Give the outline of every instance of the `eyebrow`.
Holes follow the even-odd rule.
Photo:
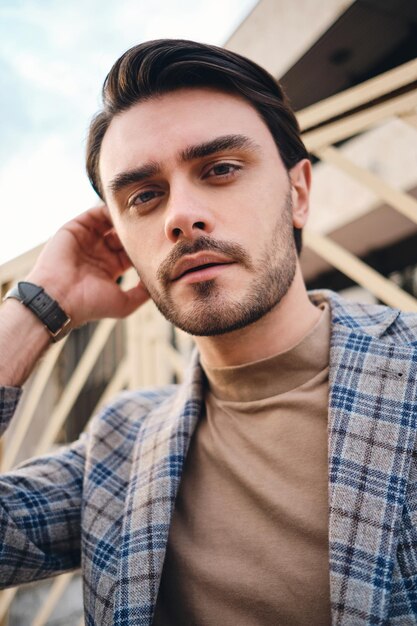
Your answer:
[[[187,162],[213,155],[226,150],[235,149],[245,149],[254,152],[260,151],[260,146],[245,135],[236,134],[217,137],[212,140],[195,145],[187,147],[179,153],[179,157],[180,161]],[[114,177],[108,185],[108,188],[114,195],[124,188],[132,184],[137,183],[152,177],[160,173],[162,169],[159,163],[153,161],[134,169],[122,172]]]
[[[130,185],[147,179],[160,173],[160,165],[154,161],[137,168],[123,172],[122,172],[114,177],[109,183],[108,188],[114,195],[122,189]]]
[[[193,146],[187,147],[179,154],[182,161],[186,162],[212,155],[230,149],[246,149],[252,151],[258,151],[260,148],[254,141],[243,135],[229,135],[221,136],[209,141]]]

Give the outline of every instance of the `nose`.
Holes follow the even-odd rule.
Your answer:
[[[193,186],[182,186],[181,189],[177,188],[175,190],[171,187],[169,201],[166,208],[165,229],[165,235],[171,242],[175,243],[181,239],[194,239],[204,234],[210,234],[214,228],[214,217],[207,204]]]

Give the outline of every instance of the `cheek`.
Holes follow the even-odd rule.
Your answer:
[[[121,228],[117,225],[116,230],[123,246],[130,259],[136,268],[137,260],[137,246],[134,245],[134,238],[130,236],[126,230]]]
[[[139,275],[147,287],[155,283],[158,266],[154,248],[137,239],[129,238],[125,247],[127,253]]]
[[[149,252],[146,248],[142,239],[138,237],[134,230],[130,229],[119,221],[113,220],[117,234],[124,249],[139,274],[145,271],[145,265],[144,260],[149,256]]]
[[[143,221],[139,223],[133,218],[131,219],[127,218],[122,220],[118,214],[113,221],[121,242],[129,257],[135,266],[147,269],[155,263],[158,249],[161,243],[156,237],[155,228]]]

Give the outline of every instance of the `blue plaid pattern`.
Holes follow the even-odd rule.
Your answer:
[[[0,580],[3,588],[53,575],[82,566],[84,584],[85,622],[89,626],[151,626],[163,564],[171,516],[187,450],[204,401],[203,377],[196,354],[183,385],[121,394],[108,408],[91,420],[88,432],[73,444],[51,455],[26,462],[0,479]],[[350,304],[331,292],[310,293],[313,302],[329,301],[332,317],[329,406],[329,525],[332,625],[371,625],[417,625],[417,467],[415,447],[417,406],[416,402],[417,360],[417,316],[380,306]],[[3,431],[13,415],[21,390],[0,387],[0,424]]]

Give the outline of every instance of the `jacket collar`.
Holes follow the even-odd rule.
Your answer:
[[[372,336],[376,338],[381,338],[389,328],[397,319],[401,313],[399,310],[375,304],[365,304],[349,301],[343,298],[333,291],[327,290],[317,290],[308,292],[310,299],[316,306],[326,301],[330,305],[333,329],[339,326]]]

